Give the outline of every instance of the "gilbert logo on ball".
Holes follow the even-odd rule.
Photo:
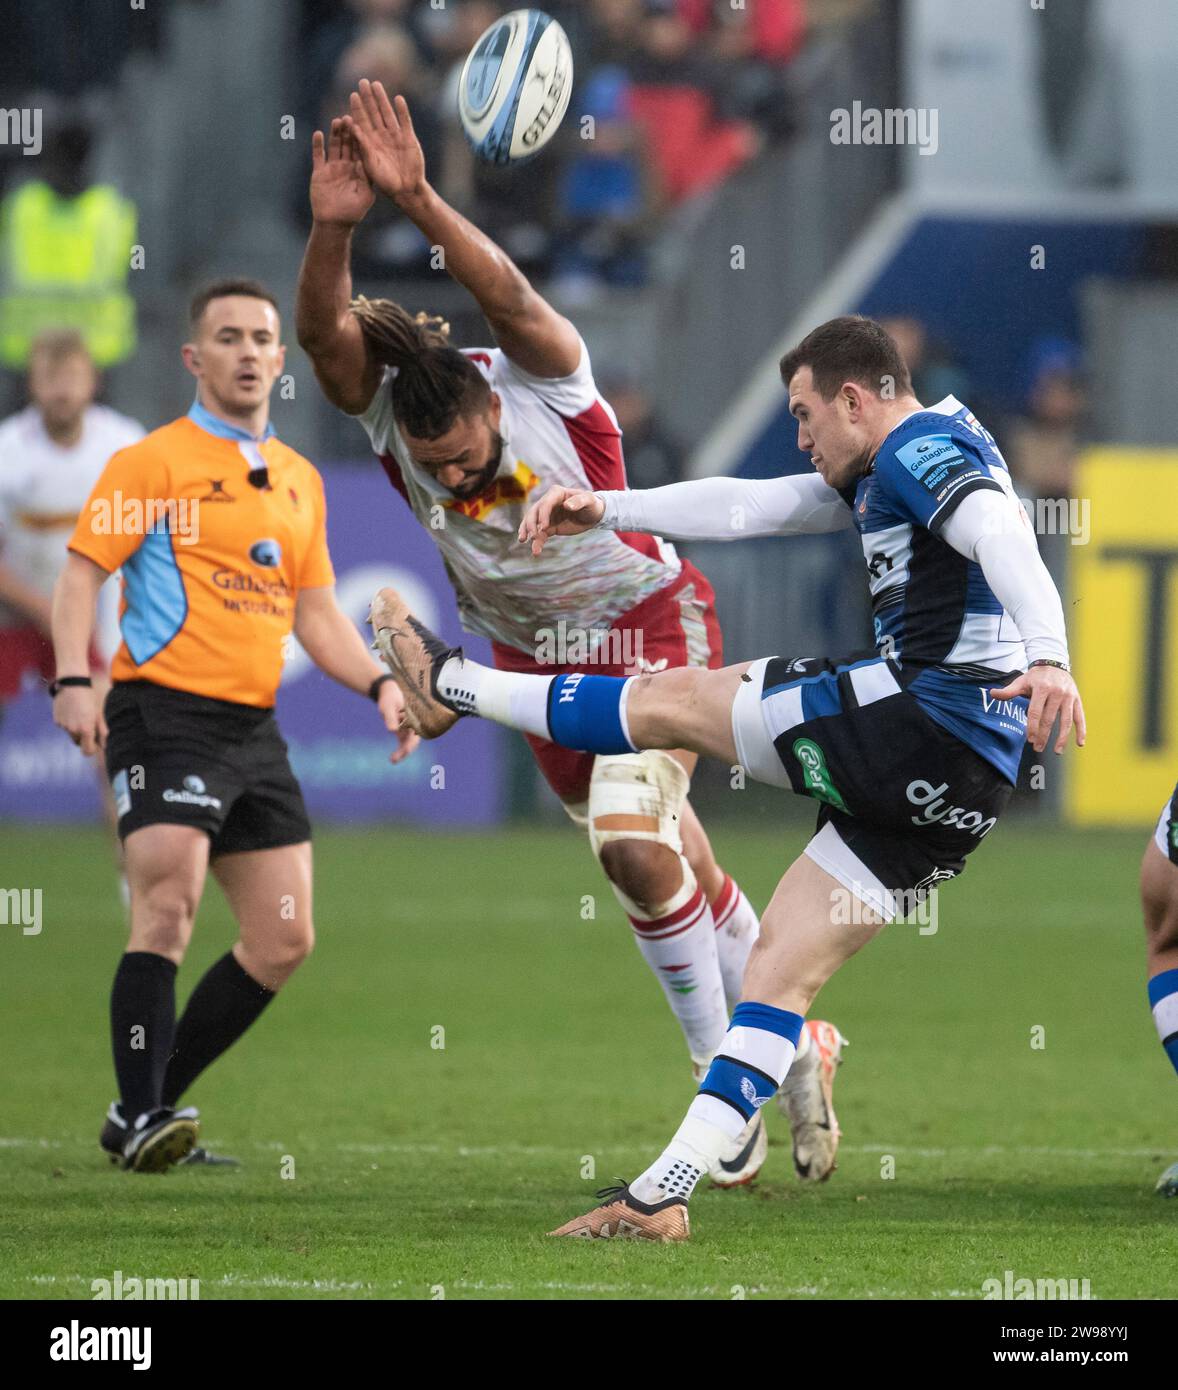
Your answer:
[[[479,158],[494,164],[516,163],[534,156],[553,138],[565,114],[571,94],[573,73],[572,51],[562,26],[540,10],[522,9],[508,13],[489,27],[475,45],[465,63],[459,83],[459,115],[465,134]]]

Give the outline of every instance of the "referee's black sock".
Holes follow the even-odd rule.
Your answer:
[[[276,993],[258,983],[237,961],[232,952],[228,952],[211,966],[195,987],[176,1027],[174,1045],[163,1082],[163,1103],[171,1107],[199,1074],[234,1043],[251,1026]]]
[[[131,1125],[139,1115],[161,1107],[161,1093],[175,1028],[175,980],[177,968],[172,961],[151,951],[130,951],[124,954],[116,971],[111,996],[111,1032],[114,1063],[124,1115]]]

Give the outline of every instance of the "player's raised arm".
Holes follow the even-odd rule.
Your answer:
[[[525,371],[543,378],[564,378],[577,370],[582,350],[576,327],[548,304],[503,250],[452,207],[432,188],[426,177],[424,158],[405,99],[399,95],[390,101],[382,84],[363,81],[351,96],[348,126],[373,185],[397,204],[433,246],[442,248],[446,271],[475,297],[505,355]]]
[[[334,120],[327,138],[317,130],[313,136],[313,165],[310,189],[313,223],[298,280],[296,327],[298,341],[311,358],[318,379],[329,401],[350,414],[361,414],[372,400],[380,380],[380,367],[370,355],[361,326],[349,309],[352,293],[350,265],[351,243],[354,228],[372,206],[374,195],[348,129],[346,120]]]
[[[778,535],[810,534],[845,529],[853,523],[848,503],[818,476],[805,474],[766,479],[720,477],[692,480],[644,490],[588,492],[555,486],[527,510],[519,532],[520,543],[529,544],[538,557],[548,536],[578,534],[599,525],[618,531],[655,533],[675,540],[733,540]]]

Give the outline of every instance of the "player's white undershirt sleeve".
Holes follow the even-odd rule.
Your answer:
[[[978,563],[991,590],[1015,623],[1024,644],[1029,662],[1040,659],[1069,663],[1063,607],[1057,589],[1038,552],[1034,534],[1019,501],[1006,492],[987,488],[967,494],[939,530],[940,537],[961,555]]]
[[[725,476],[686,481],[651,489],[596,492],[606,506],[600,526],[619,531],[649,532],[672,539],[725,541],[777,535],[832,532],[852,526],[852,511],[841,496],[816,475],[801,474],[769,479],[744,479]]]

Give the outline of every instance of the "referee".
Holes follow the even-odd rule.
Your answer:
[[[386,728],[399,739],[393,762],[410,753],[415,737],[401,730],[402,697],[335,600],[322,479],[312,464],[277,440],[269,420],[269,394],[285,363],[276,300],[262,284],[241,279],[217,281],[195,295],[182,358],[198,385],[191,411],[111,456],[77,522],[53,597],[52,630],[58,675],[52,687],[54,719],[87,754],[103,747],[116,805],[130,891],[130,940],[113,979],[110,1031],[118,1089],[99,1142],[126,1170],[159,1171],[176,1162],[216,1161],[197,1145],[198,1112],[176,1104],[195,1078],[247,1030],[312,948],[312,863],[308,815],[272,710],[291,631],[324,674],[375,700]],[[240,938],[198,982],[177,1022],[174,986],[210,866],[238,923]],[[122,568],[121,637],[104,710],[92,690],[86,659],[98,592],[110,573]]]

